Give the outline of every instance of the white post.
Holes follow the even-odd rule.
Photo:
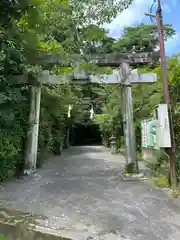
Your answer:
[[[30,106],[29,123],[29,127],[27,139],[27,145],[25,159],[25,163],[24,174],[32,174],[36,169],[37,156],[38,144],[39,123],[40,108],[41,92],[41,87],[39,86],[31,86],[30,89],[31,93],[30,100]]]

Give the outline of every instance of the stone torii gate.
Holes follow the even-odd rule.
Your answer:
[[[123,54],[123,55],[118,54],[94,55],[87,55],[86,58],[89,62],[94,63],[98,66],[108,66],[117,68],[111,75],[88,75],[82,70],[78,69],[74,69],[73,74],[69,75],[50,75],[49,71],[43,71],[41,75],[37,76],[33,86],[28,76],[19,76],[14,79],[17,84],[31,84],[31,99],[29,119],[29,129],[27,139],[27,146],[25,160],[25,165],[24,174],[30,174],[36,171],[36,167],[38,143],[39,123],[41,92],[41,85],[46,85],[81,84],[91,83],[108,84],[119,84],[121,87],[123,118],[124,131],[126,151],[126,164],[133,163],[136,171],[138,171],[138,166],[136,150],[136,145],[134,129],[132,98],[131,88],[132,84],[151,83],[155,82],[157,78],[156,74],[138,74],[137,70],[131,70],[129,66],[136,66],[151,63],[154,58],[159,58],[159,52],[154,52],[150,53]],[[50,55],[43,55],[36,59],[43,65],[52,65],[57,64],[67,66],[72,66],[72,64],[68,62],[61,62],[61,60],[58,56]]]

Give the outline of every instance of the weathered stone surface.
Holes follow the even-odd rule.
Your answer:
[[[147,53],[148,52],[134,53],[124,53],[124,54],[117,52],[118,53],[108,54],[102,54],[98,55],[96,54],[85,55],[85,59],[89,62],[96,64],[98,66],[106,66],[119,67],[119,66],[122,62],[127,61],[130,65],[145,64],[149,63],[154,59],[158,59],[160,55],[159,51],[155,52],[151,52]],[[42,64],[57,64],[65,66],[72,66],[74,62],[78,62],[77,61],[81,62],[82,60],[82,56],[78,55],[71,56],[71,58],[65,57],[61,57],[57,55],[41,54],[43,55],[38,56],[36,60],[36,61],[41,63]]]
[[[154,188],[147,182],[133,181],[126,181],[122,180],[119,174],[125,162],[123,156],[119,155],[112,155],[105,147],[92,147],[74,147],[64,152],[62,156],[52,157],[34,177],[19,180],[2,185],[0,192],[0,200],[4,209],[7,205],[25,212],[29,212],[36,216],[34,221],[38,227],[37,231],[51,231],[68,239],[77,240],[151,240],[180,240],[180,207],[179,200],[176,200],[162,191]]]
[[[29,213],[25,213],[18,210],[13,209],[8,206],[8,207],[4,208],[0,208],[0,236],[5,236],[6,239],[11,240],[64,240],[72,240],[72,239],[64,237],[63,236],[64,233],[60,231],[53,230],[48,228],[38,226],[37,224],[39,219],[43,220],[43,218],[42,217],[33,215]]]

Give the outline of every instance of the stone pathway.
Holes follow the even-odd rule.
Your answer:
[[[53,229],[74,240],[91,240],[89,239],[99,240],[180,240],[180,205],[178,201],[163,193],[163,191],[155,189],[147,182],[129,181],[123,181],[119,174],[124,164],[124,157],[119,155],[111,155],[107,149],[101,146],[88,146],[86,147],[73,147],[63,153],[62,157],[52,157],[44,166],[33,178],[25,179],[7,183],[0,188],[0,202],[25,212],[30,212],[37,215],[44,216],[39,218],[39,225],[48,229]]]

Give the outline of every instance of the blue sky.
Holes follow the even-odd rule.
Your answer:
[[[144,12],[148,12],[153,0],[134,0],[133,4],[126,10],[124,11],[120,14],[113,20],[111,24],[106,25],[107,30],[108,29],[111,36],[116,38],[121,36],[124,27],[137,25],[141,23],[151,23],[150,19],[148,17],[144,16]],[[172,38],[167,40],[166,45],[166,54],[169,56],[174,55],[172,54],[180,53],[180,17],[178,17],[179,13],[180,5],[180,0],[161,0],[161,2],[163,10],[163,18],[164,23],[172,24],[176,31],[176,35]],[[156,10],[156,4],[154,8],[154,14]]]

